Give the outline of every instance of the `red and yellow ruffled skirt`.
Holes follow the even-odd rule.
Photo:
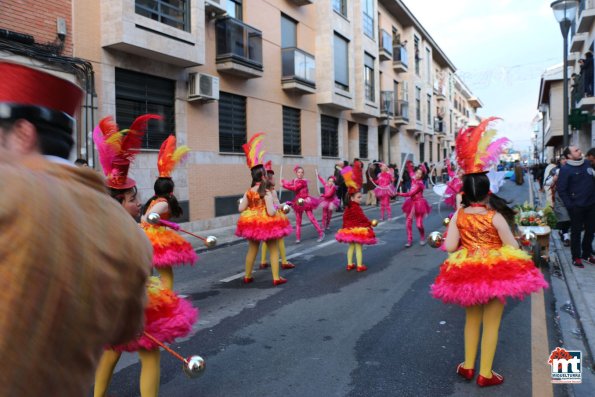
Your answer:
[[[434,283],[431,287],[431,292],[434,297],[441,300],[445,303],[452,303],[464,306],[470,306],[488,303],[492,299],[496,298],[504,302],[507,297],[522,299],[526,296],[548,286],[541,272],[534,264],[528,254],[521,250],[509,246],[505,246],[499,249],[479,250],[471,254],[465,247],[449,255],[446,261],[441,265],[439,273]]]
[[[236,232],[236,236],[245,238],[249,240],[264,241],[283,238],[291,234],[292,230],[289,220],[285,215],[278,212],[273,216],[269,216],[264,208],[252,209],[248,208],[241,213],[237,223]]]
[[[164,267],[171,267],[185,265],[194,265],[198,257],[191,244],[186,240],[174,231],[162,226],[147,225],[143,227],[153,247],[153,266],[157,268]]]
[[[181,298],[172,291],[166,288],[162,287],[160,280],[156,277],[151,277],[147,285],[147,294],[148,300],[144,312],[145,322],[144,331],[163,343],[172,343],[177,339],[187,336],[192,330],[194,324],[198,318],[198,309],[194,308],[190,302]],[[116,351],[125,351],[132,352],[140,349],[153,350],[160,347],[150,339],[144,333],[137,339],[125,344],[109,347]]]
[[[337,231],[335,238],[338,242],[345,243],[355,243],[367,245],[373,245],[377,243],[376,237],[374,232],[371,227],[353,227],[351,228],[342,228]]]

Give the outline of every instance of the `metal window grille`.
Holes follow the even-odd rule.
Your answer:
[[[289,155],[301,155],[301,124],[300,122],[301,110],[283,106],[283,146],[284,154]]]
[[[330,116],[321,115],[321,155],[325,157],[338,157],[338,119]]]
[[[190,17],[189,6],[190,0],[135,0],[135,12],[140,15],[152,19],[181,30],[190,31]]]
[[[368,126],[366,125],[361,125],[360,123],[359,128],[359,157],[365,159],[369,158],[368,157]]]
[[[131,125],[135,118],[143,114],[150,113],[162,115],[163,120],[151,120],[143,138],[142,149],[159,149],[163,141],[171,134],[175,134],[175,81],[141,73],[116,68],[115,73],[116,119],[121,128],[125,128]]]
[[[246,132],[246,97],[221,92],[219,102],[219,148],[220,152],[237,153],[243,153],[242,146],[247,141]]]

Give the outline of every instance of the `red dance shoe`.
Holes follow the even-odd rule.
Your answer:
[[[295,268],[295,265],[291,263],[288,262],[286,263],[281,264],[282,269],[291,269]]]
[[[349,264],[348,266],[347,264],[346,270],[349,271],[353,270],[357,267],[356,266],[355,264]]]
[[[254,277],[244,277],[243,279],[243,283],[246,284],[252,283],[254,281]]]
[[[364,272],[368,269],[367,266],[363,265],[359,266],[357,266],[357,272]]]
[[[504,380],[503,376],[493,371],[492,372],[492,377],[490,378],[486,378],[484,377],[480,374],[477,379],[476,382],[478,386],[483,387],[493,386],[501,384],[505,381]]]
[[[457,374],[467,380],[472,380],[474,376],[474,369],[467,369],[463,367],[464,363],[465,362],[461,363],[457,366]]]
[[[287,282],[287,279],[285,279],[281,277],[277,280],[273,280],[273,285],[276,286],[281,285]]]
[[[261,269],[267,269],[269,266],[269,264],[267,263],[261,263],[259,267]]]

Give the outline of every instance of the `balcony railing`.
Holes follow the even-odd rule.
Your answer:
[[[409,106],[408,101],[402,100],[398,100],[397,102],[396,100],[394,112],[395,117],[400,117],[407,121],[409,121]]]
[[[381,107],[381,115],[388,117],[392,117],[394,114],[394,108],[395,110],[394,103],[395,103],[394,99],[395,95],[394,96],[394,91],[381,91],[381,99],[380,103]]]
[[[216,20],[216,56],[217,62],[234,61],[259,70],[263,69],[262,56],[262,32],[238,20],[231,17],[227,17]]]
[[[405,67],[406,68],[408,68],[408,53],[406,47],[399,45],[397,45],[393,47],[393,63],[399,63]]]
[[[594,78],[592,75],[590,79],[585,78],[587,77],[583,72],[575,77],[572,83],[572,90],[571,94],[572,98],[571,109],[577,108],[579,103],[583,98],[588,97],[593,97],[594,93]]]
[[[297,80],[310,86],[315,87],[315,79],[316,69],[314,56],[303,51],[297,48],[286,48],[282,49],[282,80]]]
[[[380,50],[386,52],[388,55],[392,56],[393,52],[393,48],[392,35],[383,29],[380,32]]]

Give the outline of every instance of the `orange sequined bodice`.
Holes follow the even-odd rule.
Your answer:
[[[457,227],[460,233],[461,245],[469,250],[474,251],[481,249],[498,249],[502,247],[502,242],[497,231],[492,222],[494,216],[496,212],[491,210],[484,214],[468,214],[463,210],[459,210],[457,218]]]
[[[261,207],[265,207],[265,203],[264,199],[260,197],[259,193],[251,190],[247,190],[246,196],[248,201],[248,208],[253,209],[259,208]]]

